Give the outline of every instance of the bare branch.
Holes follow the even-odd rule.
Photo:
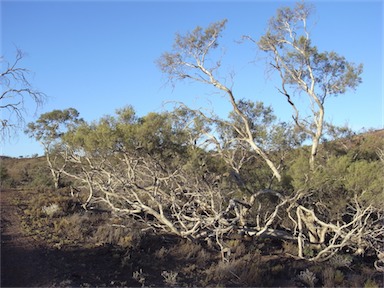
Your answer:
[[[44,102],[46,95],[38,90],[33,89],[31,84],[28,78],[30,71],[24,68],[19,67],[19,63],[25,55],[19,50],[17,50],[16,58],[12,64],[6,63],[6,69],[0,73],[0,83],[3,87],[3,91],[0,96],[2,103],[0,106],[2,113],[0,132],[3,139],[11,136],[12,132],[17,132],[24,124],[24,118],[27,112],[25,104],[28,98],[32,100],[36,106],[36,109],[40,107]]]

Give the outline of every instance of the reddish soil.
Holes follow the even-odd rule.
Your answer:
[[[32,195],[22,191],[5,190],[0,192],[1,224],[1,287],[135,287],[143,286],[132,276],[138,271],[144,271],[145,285],[157,287],[168,286],[161,275],[163,271],[179,271],[179,283],[190,286],[206,286],[201,283],[214,286],[228,278],[216,273],[229,273],[225,265],[215,263],[219,254],[210,254],[205,250],[200,248],[196,249],[195,244],[173,237],[148,234],[142,237],[135,248],[121,248],[108,244],[100,246],[94,245],[88,245],[86,249],[82,245],[72,246],[68,245],[61,248],[55,248],[34,235],[24,235],[21,217],[24,207],[14,203],[21,203]],[[261,252],[253,271],[249,271],[244,279],[250,283],[268,283],[262,286],[294,287],[298,284],[295,280],[297,275],[309,266],[305,261],[296,261],[289,257],[285,257],[278,245],[272,241],[257,244]],[[354,269],[344,269],[342,273],[347,280],[352,277],[356,278],[355,282],[351,281],[346,283],[358,283],[355,287],[363,286],[368,278],[373,279],[378,283],[382,283],[380,275],[370,272],[360,277],[358,273],[350,273]],[[236,260],[231,264],[233,269],[240,263]],[[256,262],[248,262],[247,253],[242,260],[251,264]],[[233,286],[229,279],[223,286]],[[233,282],[240,286],[240,282]],[[236,273],[241,274],[242,269]],[[313,266],[311,271],[317,267]]]
[[[185,251],[178,256],[169,255],[163,259],[154,259],[154,253],[164,247],[168,249],[178,243],[177,239],[160,240],[159,238],[147,237],[143,239],[136,252],[122,251],[110,246],[102,246],[89,249],[78,247],[70,247],[66,246],[60,249],[49,246],[42,240],[38,241],[31,235],[27,236],[23,233],[21,217],[23,207],[18,207],[14,199],[22,200],[31,195],[21,191],[4,190],[0,192],[1,206],[1,287],[95,287],[142,286],[132,276],[134,271],[138,271],[142,266],[145,273],[146,281],[155,286],[165,286],[161,274],[163,270],[171,271],[177,267],[185,267],[189,265],[189,260],[184,259],[189,252]],[[122,259],[126,252],[130,253],[129,265],[122,266]],[[190,279],[185,275],[184,283],[194,283],[194,279]],[[277,260],[275,255],[274,259],[265,256],[263,260]],[[285,282],[283,286],[288,286]]]
[[[11,287],[44,286],[48,284],[53,271],[53,266],[49,265],[48,256],[45,249],[31,237],[23,235],[21,229],[18,208],[12,203],[12,199],[21,192],[6,190],[0,192],[1,208],[1,287]]]
[[[16,197],[23,197],[23,192],[17,191],[4,190],[0,192],[1,208],[1,287],[66,287],[70,286],[74,287],[85,286],[119,286],[123,285],[132,286],[139,286],[131,279],[132,271],[121,269],[121,263],[118,257],[110,257],[114,254],[110,247],[100,247],[92,249],[82,249],[78,247],[73,248],[67,247],[64,249],[55,249],[37,241],[31,236],[25,236],[22,231],[20,215],[20,208],[16,206],[12,200]]]
[[[32,195],[25,192],[5,190],[0,193],[1,209],[1,287],[114,287],[122,286],[129,287],[138,287],[142,285],[132,278],[133,272],[144,268],[146,280],[152,286],[165,286],[161,274],[163,270],[173,271],[176,267],[186,267],[196,262],[185,259],[190,252],[183,250],[191,248],[180,246],[180,252],[173,256],[169,255],[163,259],[158,259],[153,255],[164,246],[169,250],[171,246],[177,245],[178,239],[153,237],[146,236],[141,242],[136,252],[118,250],[112,246],[103,246],[87,249],[79,247],[70,247],[66,246],[60,249],[50,246],[42,240],[38,241],[33,236],[26,236],[23,232],[21,222],[22,206],[18,207],[14,199],[22,200]],[[260,259],[264,262],[274,262],[284,264],[291,269],[297,269],[288,258],[281,259],[276,255],[270,255],[266,254]],[[294,282],[288,281],[281,275],[281,284],[279,279],[274,279],[274,283],[278,283],[282,287],[294,287]],[[125,257],[126,252],[130,253],[129,264],[123,267],[121,259]],[[188,279],[193,273],[185,277],[184,283],[194,284],[196,279]]]

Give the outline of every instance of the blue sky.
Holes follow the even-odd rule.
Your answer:
[[[219,43],[225,52],[221,75],[228,80],[230,72],[234,72],[233,89],[237,98],[246,98],[272,105],[277,116],[283,120],[290,119],[291,111],[284,99],[274,87],[280,85],[266,72],[264,55],[249,43],[237,44],[242,35],[251,35],[257,39],[265,30],[269,18],[274,15],[278,7],[292,5],[292,1],[138,1],[18,1],[2,0],[1,5],[1,55],[10,62],[14,59],[16,47],[27,53],[20,65],[33,71],[32,85],[49,96],[45,105],[34,114],[33,103],[26,102],[30,111],[26,118],[26,123],[37,120],[40,114],[57,109],[76,108],[86,121],[96,120],[105,114],[113,114],[116,109],[128,105],[133,105],[139,115],[144,115],[151,111],[160,112],[166,108],[165,101],[182,101],[195,108],[214,108],[221,114],[228,110],[228,104],[223,97],[215,94],[213,88],[191,83],[179,83],[173,88],[166,84],[166,80],[154,63],[163,52],[171,50],[175,32],[185,33],[198,25],[203,27],[212,22],[227,18],[228,24]],[[316,24],[312,30],[313,43],[321,50],[335,51],[352,62],[364,64],[363,82],[357,89],[335,98],[330,98],[326,105],[326,119],[340,125],[347,123],[355,130],[383,127],[383,1],[314,1],[316,12],[311,19]],[[17,157],[43,153],[40,145],[20,132],[18,137],[3,144],[0,154]]]

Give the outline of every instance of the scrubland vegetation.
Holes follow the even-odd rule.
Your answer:
[[[205,29],[198,27],[185,35],[177,34],[172,51],[164,53],[156,62],[172,84],[181,81],[201,82],[225,96],[232,107],[226,118],[178,103],[172,110],[139,117],[133,107],[127,106],[91,122],[84,121],[75,107],[42,114],[37,121],[29,123],[25,132],[44,146],[44,157],[21,159],[3,158],[1,169],[2,189],[15,189],[14,203],[19,209],[23,231],[53,251],[83,251],[74,262],[82,261],[76,272],[77,277],[55,278],[54,285],[71,286],[316,286],[378,287],[382,284],[384,268],[384,176],[384,130],[371,131],[358,135],[346,127],[339,127],[325,121],[325,103],[328,98],[337,96],[357,87],[361,81],[362,65],[356,65],[334,52],[321,52],[311,43],[307,19],[311,13],[311,7],[299,2],[294,8],[283,8],[272,18],[267,31],[258,41],[244,35],[244,41],[250,41],[267,54],[272,68],[280,77],[281,85],[278,89],[293,111],[291,123],[279,121],[272,108],[260,102],[239,98],[219,73],[221,61],[213,61],[226,20],[213,23]],[[303,111],[296,103],[298,94],[306,97],[309,109]]]
[[[382,283],[382,272],[374,267],[380,265],[376,252],[382,248],[382,226],[377,226],[376,234],[362,234],[361,243],[364,251],[357,253],[359,248],[351,239],[338,249],[331,258],[322,261],[309,261],[326,248],[333,239],[327,235],[325,243],[317,244],[306,241],[303,248],[303,257],[298,257],[297,239],[286,239],[285,234],[251,236],[241,231],[241,227],[232,222],[230,230],[218,234],[208,235],[195,239],[174,233],[149,213],[142,211],[135,214],[112,209],[102,201],[87,201],[90,191],[75,185],[76,181],[65,175],[61,178],[60,188],[56,190],[45,157],[23,158],[2,158],[2,189],[13,189],[15,194],[14,202],[18,206],[24,233],[54,251],[70,251],[74,249],[89,251],[73,261],[83,260],[84,266],[77,268],[82,279],[64,279],[54,285],[129,286],[217,286],[318,286],[379,287]],[[320,148],[321,165],[313,175],[313,186],[307,188],[317,195],[302,199],[314,212],[321,213],[322,220],[342,226],[352,220],[347,215],[356,213],[352,205],[359,190],[359,201],[361,209],[371,204],[378,209],[376,213],[381,211],[383,202],[382,181],[383,162],[377,153],[383,145],[383,131],[375,131],[324,143]],[[241,180],[247,183],[247,187],[239,186],[239,176],[231,173],[232,169],[212,152],[194,151],[199,156],[167,157],[164,161],[176,162],[178,169],[188,169],[189,179],[211,177],[227,201],[236,197],[245,201],[250,191],[262,189],[263,185],[269,185],[270,189],[284,189],[288,195],[294,191],[296,185],[306,185],[300,177],[307,164],[308,145],[292,150],[285,156],[285,161],[292,164],[284,174],[284,184],[270,184],[271,179],[255,178],[253,171],[256,166],[259,175],[267,174],[268,168],[252,156],[242,167]],[[267,211],[274,211],[275,196],[267,196],[247,215],[247,225],[257,227],[259,215],[270,215]],[[107,260],[115,263],[97,276],[84,268],[89,260],[102,262]],[[282,210],[270,229],[289,231],[289,220],[284,218],[286,211]],[[381,215],[372,213],[364,217],[364,221],[373,223]],[[365,229],[370,227],[359,226],[354,236]],[[226,191],[224,187],[237,187],[238,191]],[[376,240],[371,247],[366,244],[376,236]],[[225,249],[225,260],[222,256],[222,245]],[[111,268],[117,274],[112,276]],[[222,203],[224,209],[228,203]],[[164,209],[167,218],[169,212]],[[87,210],[83,207],[87,202]]]

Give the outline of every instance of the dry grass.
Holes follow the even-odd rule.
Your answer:
[[[370,262],[363,259],[352,259],[342,255],[335,258],[328,263],[318,264],[308,263],[285,257],[281,250],[294,255],[297,250],[296,243],[288,242],[278,244],[265,239],[246,241],[242,239],[227,239],[225,244],[232,250],[229,262],[222,262],[219,251],[202,243],[196,243],[170,235],[143,233],[140,224],[129,219],[114,218],[109,212],[85,212],[71,196],[68,189],[54,191],[43,185],[32,190],[15,191],[14,201],[19,209],[25,233],[32,236],[49,247],[64,250],[68,247],[79,247],[97,251],[98,247],[111,247],[110,258],[118,261],[120,266],[113,268],[139,286],[143,284],[150,286],[178,285],[183,286],[222,286],[226,287],[275,286],[290,286],[301,285],[297,278],[301,271],[313,271],[318,279],[315,284],[319,286],[376,287],[383,277],[374,271]],[[45,160],[41,158],[23,159],[13,159],[3,158],[1,163],[7,170],[12,181],[23,188],[35,186],[37,174],[41,182],[49,174],[42,173]],[[54,207],[55,204],[58,208],[57,212],[50,214],[43,207]],[[140,281],[133,280],[134,272],[141,272],[140,276],[135,274]],[[113,280],[115,285],[126,282],[125,278],[120,281]],[[272,257],[278,253],[280,257]]]

